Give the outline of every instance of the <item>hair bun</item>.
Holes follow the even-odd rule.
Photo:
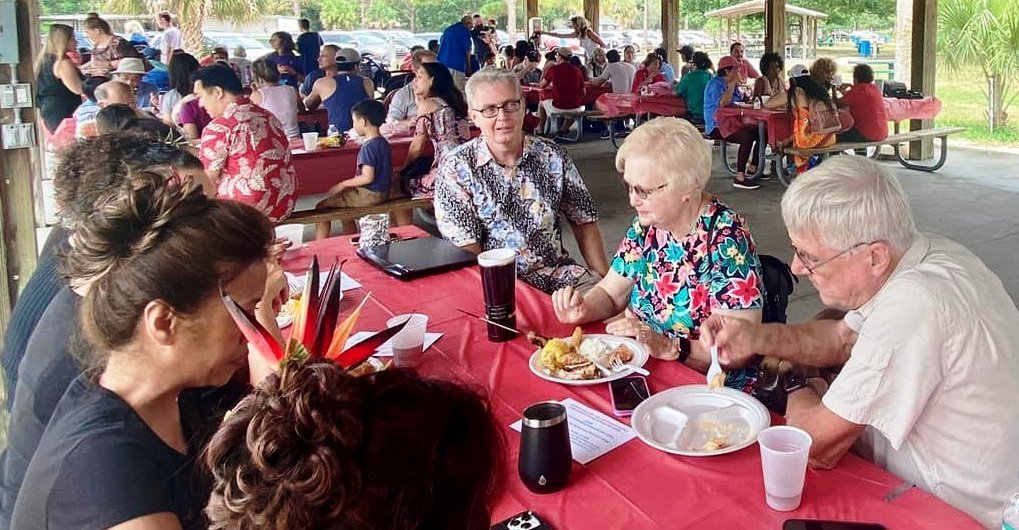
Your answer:
[[[117,270],[137,255],[151,251],[169,225],[182,215],[197,215],[208,209],[209,201],[196,184],[152,172],[129,172],[122,193],[110,194],[100,200],[94,210],[75,231],[66,261],[66,273],[74,279],[93,280]]]

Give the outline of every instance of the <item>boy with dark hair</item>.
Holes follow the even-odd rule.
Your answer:
[[[372,99],[368,99],[355,104],[351,111],[355,132],[364,139],[358,152],[357,173],[353,178],[342,181],[333,186],[328,192],[330,196],[318,203],[315,208],[360,207],[376,205],[388,200],[392,182],[392,160],[390,144],[381,134],[379,128],[386,120],[386,109],[381,102]],[[323,239],[329,236],[331,229],[331,222],[325,221],[316,224],[316,239]]]

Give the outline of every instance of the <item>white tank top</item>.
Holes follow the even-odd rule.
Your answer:
[[[288,138],[295,138],[300,137],[299,125],[298,125],[295,89],[289,85],[264,86],[258,90],[262,99],[260,106],[273,114],[279,119]]]
[[[585,61],[589,62],[593,56],[594,50],[598,48],[598,46],[593,40],[589,38],[587,30],[584,34],[578,35],[579,44],[585,51]]]

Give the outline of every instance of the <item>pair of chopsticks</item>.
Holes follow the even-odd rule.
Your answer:
[[[518,334],[527,335],[518,330],[504,325],[477,314],[462,309],[458,309],[459,312],[466,315],[480,320],[487,323],[498,327]]]

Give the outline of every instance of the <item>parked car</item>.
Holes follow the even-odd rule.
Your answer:
[[[607,30],[601,32],[599,35],[605,44],[607,49],[613,49],[622,50],[623,47],[630,43],[629,39],[623,31]]]
[[[372,48],[371,54],[378,60],[388,63],[392,55],[391,52],[395,49],[395,56],[397,61],[402,60],[403,56],[408,53],[409,47],[403,45],[395,41],[392,37],[386,36],[384,32],[378,32],[374,30],[357,30],[349,33],[361,43],[363,48]]]
[[[349,47],[361,51],[361,44],[355,37],[348,32],[338,31],[322,31],[318,32],[324,43],[331,44],[335,44],[341,47]]]
[[[426,43],[430,40],[439,40],[441,37],[441,33],[437,32],[427,32],[425,33],[418,33],[414,34],[415,37],[426,42]]]
[[[630,43],[637,47],[638,51],[642,53],[648,53],[652,51],[662,43],[662,38],[661,33],[656,30],[649,30],[646,32],[643,30],[630,30],[626,32],[630,39]]]
[[[228,50],[232,58],[234,50],[237,46],[242,46],[245,48],[246,58],[253,61],[261,57],[274,51],[273,49],[261,41],[244,34],[238,33],[217,32],[205,31],[203,40],[208,40],[207,44],[210,49],[215,46],[225,46]]]

